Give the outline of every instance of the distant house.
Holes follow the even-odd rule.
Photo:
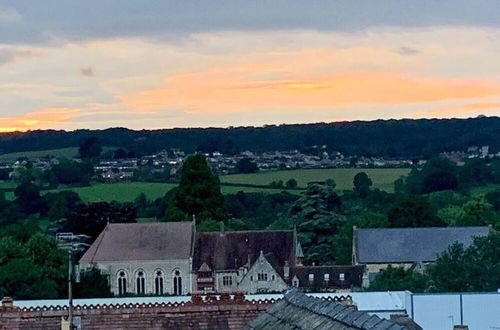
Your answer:
[[[477,236],[484,236],[488,235],[490,228],[485,226],[483,227],[449,227],[415,228],[388,228],[362,229],[354,228],[353,237],[353,265],[366,265],[365,275],[363,281],[364,286],[374,279],[377,273],[389,266],[418,267],[435,261],[441,253],[447,250],[449,246],[456,242],[463,244],[466,247],[473,243],[473,238]]]

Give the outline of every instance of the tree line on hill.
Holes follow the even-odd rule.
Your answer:
[[[0,134],[0,153],[54,149],[79,146],[81,141],[95,137],[104,145],[119,148],[134,155],[152,154],[160,150],[175,148],[191,153],[195,151],[206,152],[218,151],[228,155],[247,150],[259,152],[271,150],[297,150],[306,151],[316,145],[324,145],[328,140],[327,147],[329,151],[339,151],[346,155],[416,158],[427,158],[444,151],[465,150],[470,146],[489,145],[492,152],[498,152],[500,148],[500,117],[478,117],[469,119],[455,119],[385,120],[289,125],[269,125],[261,127],[209,128],[203,129],[199,128],[151,130],[136,131],[123,128],[113,128],[102,130],[76,130],[71,132],[51,130],[41,130]]]
[[[64,297],[65,291],[58,284],[66,273],[65,258],[56,247],[53,232],[61,231],[90,235],[90,244],[109,222],[136,222],[138,217],[153,217],[160,221],[190,221],[195,217],[198,231],[218,230],[221,220],[228,230],[296,229],[305,253],[305,264],[350,264],[352,252],[352,228],[443,226],[466,225],[489,225],[500,230],[500,188],[477,197],[471,194],[471,190],[491,184],[500,184],[500,171],[499,160],[473,160],[460,167],[441,159],[432,159],[422,167],[414,168],[409,175],[395,182],[395,193],[389,193],[373,188],[372,180],[362,170],[354,177],[352,190],[337,191],[334,180],[310,184],[300,196],[285,192],[270,194],[241,192],[222,196],[218,177],[212,173],[203,155],[198,154],[188,157],[184,164],[179,185],[154,202],[141,193],[133,203],[102,202],[85,204],[74,191],[42,194],[36,180],[20,183],[14,193],[16,199],[9,201],[0,193],[0,289],[0,293],[12,295],[17,298],[53,298]],[[418,275],[397,269],[388,271],[385,276],[390,280],[380,282],[379,287],[396,288],[395,280],[400,285],[412,280],[421,281]],[[78,289],[81,296],[99,294],[92,290],[92,282],[101,283],[99,291],[105,296],[110,294],[105,288],[105,278],[96,273],[89,273]],[[474,260],[487,260],[479,254],[476,259],[464,258],[472,254],[458,250],[450,253],[453,260],[464,257],[462,268],[471,267],[480,270],[487,265],[476,265]],[[444,277],[440,271],[436,271],[438,275],[425,275],[426,286],[422,290],[450,290],[455,287],[436,284],[438,276]]]

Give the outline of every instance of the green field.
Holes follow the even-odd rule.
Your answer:
[[[389,192],[393,191],[393,182],[400,177],[409,173],[409,169],[401,168],[388,169],[384,168],[376,169],[362,169],[340,168],[338,169],[319,169],[276,171],[261,172],[250,174],[241,174],[222,176],[220,178],[221,182],[225,183],[240,184],[245,184],[266,185],[274,181],[282,180],[284,182],[292,178],[297,180],[299,187],[306,187],[309,182],[320,181],[324,181],[328,179],[333,179],[337,185],[337,189],[342,190],[352,189],[354,176],[361,171],[366,172],[373,182],[373,188],[378,188]]]
[[[483,186],[479,186],[471,188],[469,192],[472,197],[476,197],[477,198],[482,197],[491,191],[500,190],[500,184],[490,184]]]
[[[0,155],[0,162],[12,162],[16,161],[19,157],[26,157],[29,159],[43,158],[47,156],[51,156],[57,158],[68,158],[70,159],[78,156],[78,147],[71,147],[67,148],[64,148],[48,150],[34,151],[18,152],[12,153],[8,153]],[[108,152],[117,148],[103,146],[102,153]]]
[[[51,192],[57,192],[65,190],[71,190],[76,192],[84,202],[109,201],[128,202],[132,202],[140,193],[144,192],[149,200],[154,200],[165,195],[166,192],[176,186],[176,184],[166,183],[127,182],[113,184],[96,183],[88,187],[78,187],[62,188],[42,191],[42,195]],[[252,192],[258,192],[277,193],[283,191],[280,189],[272,189],[252,187],[222,186],[221,189],[224,194],[233,194],[239,191]],[[7,200],[13,200],[14,196],[13,192],[7,192],[5,195]],[[293,193],[298,193],[301,191],[295,190],[289,190]]]

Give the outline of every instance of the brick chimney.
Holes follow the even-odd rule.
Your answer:
[[[10,297],[3,297],[1,301],[1,305],[2,309],[12,309],[13,307],[13,299]]]

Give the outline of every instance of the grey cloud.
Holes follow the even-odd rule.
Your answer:
[[[414,48],[403,46],[398,49],[398,53],[402,55],[410,56],[419,54],[420,52],[419,50]]]
[[[51,0],[38,1],[28,0],[2,0],[7,8],[11,8],[22,16],[22,24],[5,24],[0,29],[0,43],[49,43],[86,40],[99,38],[132,37],[166,38],[168,35],[177,37],[191,33],[234,30],[306,29],[350,31],[358,31],[374,27],[396,26],[401,27],[456,26],[475,26],[500,27],[500,2],[496,0],[429,0],[413,1],[385,0],[381,1],[365,0],[354,1],[350,0],[327,1],[321,0],[275,0],[271,1],[257,0],[252,1],[244,0],[194,0],[190,1],[168,0],[159,1],[147,0],[106,0],[69,1]]]
[[[90,77],[94,76],[94,72],[92,67],[85,67],[80,69],[80,73],[81,75],[86,77]]]

